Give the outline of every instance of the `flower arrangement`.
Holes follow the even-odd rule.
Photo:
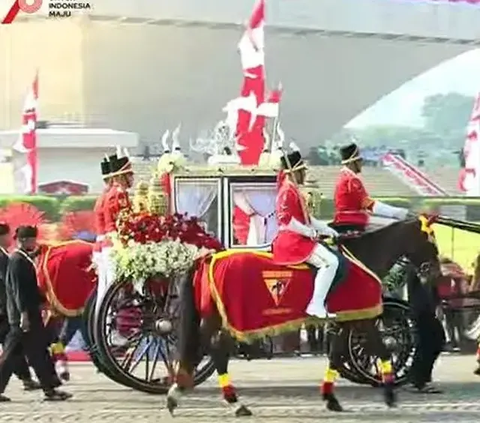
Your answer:
[[[209,252],[223,249],[222,244],[214,237],[206,232],[199,221],[194,217],[187,218],[187,216],[178,214],[165,216],[158,216],[146,213],[134,213],[124,217],[119,223],[119,229],[112,253],[114,261],[117,280],[142,281],[149,279],[161,279],[184,273],[190,269],[196,259]]]

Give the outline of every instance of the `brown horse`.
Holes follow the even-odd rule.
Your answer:
[[[179,341],[179,361],[174,383],[170,388],[167,398],[167,407],[171,413],[178,407],[181,394],[193,386],[192,379],[193,371],[205,352],[210,352],[216,368],[224,399],[234,408],[236,416],[251,416],[251,411],[240,402],[228,374],[228,365],[232,342],[231,333],[225,330],[227,326],[217,305],[208,316],[201,317],[193,281],[198,271],[194,269],[183,279],[180,300],[181,311]],[[404,255],[416,268],[422,281],[427,282],[435,280],[439,273],[438,251],[430,221],[423,217],[395,223],[373,232],[366,233],[356,238],[346,239],[341,242],[353,255],[380,278],[384,277],[396,261]],[[339,375],[338,370],[346,353],[346,337],[350,330],[354,329],[366,335],[368,352],[380,359],[380,370],[383,376],[385,401],[388,406],[393,406],[396,402],[390,355],[382,341],[380,333],[375,325],[378,315],[357,320],[344,320],[338,323],[340,331],[333,341],[329,356],[329,362],[322,385],[323,398],[328,410],[337,411],[343,410],[334,393],[334,384]],[[359,295],[360,290],[352,294]],[[331,290],[329,297],[335,293]]]

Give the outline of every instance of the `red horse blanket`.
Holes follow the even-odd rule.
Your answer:
[[[37,260],[37,274],[39,287],[46,296],[51,307],[56,311],[65,316],[73,316],[81,314],[88,297],[95,286],[96,277],[95,273],[91,267],[91,263],[93,244],[82,241],[69,241],[54,245],[40,245],[40,254]]]
[[[194,279],[197,306],[204,318],[211,313],[213,304],[217,308],[223,320],[223,324],[237,339],[244,340],[294,329],[298,327],[308,319],[305,310],[313,294],[314,276],[308,265],[284,266],[274,264],[271,253],[261,252],[231,250],[215,254],[200,264]],[[347,256],[346,265],[346,275],[340,283],[334,284],[327,299],[327,311],[337,314],[337,321],[357,320],[376,317],[382,313],[382,292],[381,281],[353,257]]]

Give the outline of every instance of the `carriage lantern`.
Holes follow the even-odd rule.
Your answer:
[[[149,211],[148,197],[149,189],[149,184],[144,181],[142,181],[137,184],[135,191],[135,194],[133,202],[134,213],[144,213]]]
[[[301,188],[303,194],[305,199],[308,211],[311,214],[316,218],[319,219],[321,218],[321,202],[324,195],[321,193],[316,180],[311,179],[307,179],[305,186]]]
[[[148,192],[148,208],[151,214],[156,215],[160,215],[165,216],[168,212],[168,197],[162,188],[159,176],[155,172],[150,181]]]

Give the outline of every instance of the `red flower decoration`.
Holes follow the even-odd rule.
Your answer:
[[[199,248],[205,248],[211,250],[219,251],[224,249],[222,243],[216,238],[206,232],[196,217],[192,217],[188,218],[187,215],[177,214],[165,216],[155,216],[144,213],[129,214],[125,219],[120,222],[119,229],[120,238],[126,245],[130,239],[142,244],[149,242],[158,243],[167,240],[178,240],[183,243],[194,245]]]

